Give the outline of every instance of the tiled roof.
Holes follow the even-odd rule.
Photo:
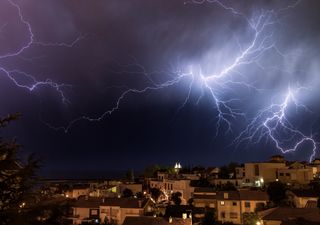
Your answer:
[[[217,198],[216,195],[208,195],[198,194],[194,194],[193,197],[195,199],[216,199]]]
[[[214,188],[208,187],[197,187],[196,189],[195,187],[194,193],[198,192],[205,193],[216,193],[217,192]]]
[[[99,207],[102,202],[102,198],[91,198],[93,197],[86,199],[85,198],[81,198],[76,201],[73,206],[77,208],[99,208]]]
[[[317,201],[308,200],[306,204],[305,208],[317,208]]]
[[[217,197],[215,197],[219,200],[252,200],[263,201],[267,201],[269,198],[267,193],[262,191],[244,190],[240,190],[238,191],[221,191],[217,193]],[[227,199],[225,193],[227,193]]]
[[[149,200],[150,199],[145,199],[127,198],[105,198],[103,202],[102,201],[101,206],[118,206],[121,208],[142,208],[146,205]]]
[[[241,190],[239,191],[240,195],[240,199],[243,200],[254,200],[267,201],[269,200],[269,196],[268,196],[267,192],[260,191],[246,190]]]
[[[293,192],[296,196],[301,197],[318,197],[318,193],[313,190],[302,190],[298,189],[300,190],[291,190],[291,192]]]
[[[276,220],[281,221],[298,219],[299,218],[303,218],[306,220],[314,222],[318,222],[320,225],[320,209],[316,208],[278,208],[274,210],[269,214],[263,217],[263,220]]]
[[[173,222],[169,223],[169,218],[159,217],[149,217],[143,216],[141,217],[126,217],[124,221],[123,225],[191,225],[191,219],[172,218],[172,221]]]
[[[237,191],[219,191],[216,196],[217,200],[238,200],[240,199],[239,192]],[[225,198],[226,196],[227,193],[227,198]]]
[[[126,198],[95,198],[91,197],[89,198],[83,198],[79,199],[74,203],[74,207],[83,208],[99,208],[99,206],[117,206],[121,208],[142,208],[146,205],[149,200],[150,199],[146,199]]]

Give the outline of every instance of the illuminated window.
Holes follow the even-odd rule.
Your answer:
[[[98,215],[98,210],[96,209],[91,209],[90,211],[90,215]]]
[[[220,205],[223,206],[225,205],[225,202],[224,201],[220,201]]]

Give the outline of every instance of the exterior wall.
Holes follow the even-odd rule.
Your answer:
[[[87,219],[91,217],[92,215],[90,214],[91,210],[95,210],[97,211],[97,215],[95,215],[95,217],[99,218],[99,208],[91,208],[93,209],[87,208],[81,208],[75,207],[77,208],[73,208],[73,224],[81,224],[81,222],[85,219]]]
[[[122,224],[123,223],[126,216],[143,216],[144,212],[143,213],[143,209],[129,209],[123,208],[122,210],[121,208],[121,213],[120,224]]]
[[[105,220],[105,218],[107,218],[109,222],[113,220],[119,225],[121,225],[126,217],[127,216],[143,216],[144,212],[144,209],[138,208],[121,208],[117,206],[100,206],[100,219],[103,223]]]
[[[241,218],[240,201],[236,200],[218,200],[217,203],[217,210],[218,220],[222,222],[232,222],[236,224],[241,224]]]
[[[114,221],[119,224],[121,220],[121,210],[119,206],[100,206],[100,219],[103,223],[107,217],[108,222]]]
[[[297,169],[279,169],[278,172],[278,177],[279,181],[286,183],[306,184],[310,183],[311,180],[313,180],[313,169],[311,168],[301,168]]]
[[[222,222],[232,222],[236,224],[241,224],[242,218],[242,214],[248,212],[254,212],[257,205],[261,203],[266,204],[266,201],[260,201],[244,200],[238,201],[240,200],[218,200],[217,203],[217,210],[218,220]],[[223,219],[223,214],[225,215]],[[224,203],[224,204],[221,203],[225,202]]]
[[[263,225],[281,225],[282,221],[272,220],[263,220]]]
[[[83,195],[87,196],[89,193],[89,188],[85,188],[87,189],[74,189],[70,191],[68,191],[65,193],[65,197],[66,196],[69,198],[78,198],[79,196],[83,196]]]
[[[295,206],[298,208],[305,208],[306,205],[308,201],[316,201],[316,203],[318,199],[315,197],[299,197],[295,196],[294,199]]]
[[[235,176],[236,174],[236,179],[241,179],[245,177],[245,168],[243,167],[236,167],[236,171]]]
[[[186,202],[190,199],[194,189],[193,187],[190,187],[190,180],[178,180],[164,179],[161,181],[157,180],[155,181],[151,180],[150,183],[150,187],[153,188],[158,188],[165,192],[169,195],[174,192],[181,192],[182,194],[182,204],[186,204]]]
[[[214,185],[224,185],[228,183],[232,183],[235,186],[242,186],[243,180],[241,179],[210,179],[209,182]]]
[[[118,192],[119,190],[119,194],[122,194],[123,190],[125,190],[127,188],[131,190],[132,190],[133,194],[135,194],[139,192],[142,192],[142,184],[120,184],[119,187]]]
[[[212,208],[216,208],[217,201],[213,199],[197,199],[195,196],[194,201],[193,203],[195,207],[205,208],[206,207]]]
[[[255,210],[257,206],[257,205],[262,204],[266,205],[267,202],[265,201],[255,201],[249,200],[251,201],[242,200],[241,203],[241,213],[254,212],[255,212]],[[249,207],[247,206],[250,205]]]
[[[246,163],[245,166],[245,183],[250,183],[254,185],[256,181],[261,179],[262,178],[265,183],[276,181],[277,177],[277,170],[282,168],[286,168],[286,167],[285,163]]]

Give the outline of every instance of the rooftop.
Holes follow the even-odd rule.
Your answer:
[[[287,208],[281,207],[283,208],[277,208],[267,215],[263,217],[263,220],[276,220],[280,221],[295,220],[299,218],[303,218],[304,219],[312,222],[316,222],[320,223],[320,209],[316,208]]]
[[[129,198],[104,198],[103,202],[99,205],[104,206],[118,206],[121,208],[143,208],[148,203],[149,199],[145,199]]]
[[[169,222],[169,218],[159,217],[148,217],[144,216],[140,217],[130,217],[130,216],[125,218],[123,225],[188,225],[192,223],[191,220],[192,219],[173,218],[171,223]]]

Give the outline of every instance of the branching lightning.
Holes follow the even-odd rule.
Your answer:
[[[22,55],[25,51],[31,48],[35,45],[46,47],[46,46],[59,47],[72,47],[85,37],[84,36],[80,36],[75,39],[72,43],[46,43],[35,40],[35,36],[32,30],[32,26],[24,17],[20,6],[11,0],[6,0],[10,5],[15,8],[19,19],[19,22],[24,25],[27,29],[27,40],[25,40],[25,43],[21,43],[22,46],[17,49],[2,55],[0,55],[0,71],[10,79],[17,87],[26,89],[31,92],[37,89],[38,87],[43,86],[49,87],[53,89],[60,95],[61,99],[65,104],[69,102],[64,93],[63,88],[72,85],[62,83],[62,84],[57,83],[51,80],[52,79],[39,80],[33,75],[21,70],[17,69],[10,69],[5,66],[2,62],[11,58],[18,57],[24,58]],[[0,27],[0,32],[4,31],[7,25],[7,23]],[[19,81],[23,79],[23,82]]]
[[[201,68],[196,71],[193,69],[198,66],[190,65],[188,69],[168,72],[174,77],[162,83],[155,82],[152,77],[156,74],[162,72],[157,71],[147,72],[145,68],[135,60],[133,64],[124,66],[122,72],[131,73],[125,69],[131,65],[139,68],[139,72],[133,72],[145,76],[148,80],[149,85],[141,89],[129,88],[122,93],[117,100],[114,107],[106,111],[99,116],[94,118],[86,116],[82,116],[73,120],[66,127],[54,127],[48,124],[52,129],[68,131],[75,123],[81,120],[86,120],[91,122],[96,121],[100,121],[120,108],[121,103],[126,99],[127,95],[132,94],[140,94],[154,90],[159,90],[175,86],[187,79],[189,83],[187,93],[185,98],[178,110],[179,111],[188,103],[193,89],[196,85],[201,87],[203,95],[199,96],[197,104],[206,93],[213,99],[213,106],[217,111],[216,137],[219,131],[223,130],[224,125],[228,126],[225,132],[232,132],[232,124],[231,120],[244,115],[244,114],[230,106],[230,103],[241,100],[236,98],[230,98],[224,99],[222,95],[228,89],[230,85],[238,85],[257,90],[259,90],[250,83],[236,81],[229,75],[238,74],[240,76],[244,75],[235,69],[243,65],[258,64],[258,59],[268,50],[276,49],[275,45],[272,41],[272,33],[265,34],[267,28],[275,23],[273,19],[274,11],[269,11],[262,13],[256,20],[251,21],[241,13],[230,7],[227,7],[218,1],[213,1],[220,7],[231,12],[233,15],[243,17],[254,34],[252,38],[245,48],[239,47],[239,53],[233,57],[233,61],[218,73],[214,74],[203,74]],[[193,1],[198,4],[205,2],[200,2]],[[281,53],[277,49],[276,53]]]
[[[298,88],[294,91],[289,88],[283,99],[280,103],[273,103],[265,109],[261,110],[258,114],[239,135],[234,142],[238,145],[244,142],[255,143],[260,143],[264,137],[274,143],[275,147],[283,153],[295,152],[304,144],[311,143],[312,149],[311,147],[312,153],[309,158],[310,163],[316,155],[317,146],[318,144],[312,135],[306,135],[296,128],[294,126],[290,121],[289,116],[289,108],[293,107],[296,109],[301,108],[309,113],[311,111],[304,105],[299,102],[296,96],[302,88]]]
[[[188,68],[178,69],[171,71],[147,71],[144,66],[135,59],[133,63],[128,65],[121,65],[122,70],[117,73],[129,74],[132,73],[140,75],[146,78],[145,86],[141,88],[135,88],[129,87],[122,91],[116,100],[113,107],[103,112],[96,117],[84,115],[74,119],[65,126],[57,127],[45,122],[46,125],[55,130],[62,130],[67,133],[77,122],[84,120],[91,122],[98,122],[120,109],[122,103],[126,100],[129,95],[136,94],[141,94],[152,91],[158,91],[169,88],[174,88],[180,86],[182,82],[188,82],[185,98],[182,103],[178,108],[178,112],[184,108],[191,99],[195,88],[201,88],[201,94],[197,96],[196,104],[199,104],[203,97],[209,97],[212,101],[212,106],[216,111],[216,129],[215,138],[220,132],[233,133],[233,121],[240,117],[246,119],[246,115],[238,109],[234,107],[234,102],[241,102],[241,99],[237,97],[225,97],[232,96],[230,93],[235,85],[242,88],[249,88],[259,92],[259,88],[254,85],[241,78],[247,76],[241,71],[241,67],[247,67],[254,65],[266,73],[266,69],[262,66],[259,60],[268,52],[272,51],[280,57],[286,57],[277,47],[273,37],[272,27],[279,22],[280,14],[297,6],[299,1],[280,9],[263,11],[253,18],[249,18],[243,13],[232,7],[225,5],[222,1],[216,0],[190,0],[184,4],[203,4],[210,3],[224,10],[233,16],[238,17],[245,21],[251,33],[250,40],[240,44],[237,39],[239,49],[234,51],[234,55],[230,56],[231,60],[224,65],[221,70],[212,74],[203,71],[200,65],[189,65]],[[312,153],[310,157],[310,161],[315,157],[317,148],[317,143],[311,135],[309,136],[300,131],[291,124],[288,118],[289,108],[292,105],[299,108],[304,106],[298,102],[296,96],[299,91],[293,91],[289,89],[283,101],[279,103],[273,103],[264,109],[260,110],[256,117],[250,121],[247,127],[236,138],[233,144],[238,145],[244,142],[256,143],[260,142],[263,138],[268,138],[275,146],[279,150],[283,153],[294,152],[304,144],[308,142],[312,144]],[[7,0],[16,10],[18,14],[20,22],[25,25],[28,31],[28,39],[22,47],[12,52],[0,56],[0,70],[18,87],[33,91],[38,87],[43,86],[47,86],[57,91],[64,102],[68,101],[63,91],[67,84],[59,84],[49,79],[38,81],[36,77],[18,69],[9,69],[1,64],[1,60],[19,56],[33,45],[59,47],[72,47],[78,43],[85,36],[80,36],[71,43],[46,43],[35,41],[31,25],[24,17],[19,6],[11,0]],[[164,73],[168,74],[169,79],[161,82],[156,81],[155,76]],[[17,76],[21,76],[29,80],[30,85],[24,84],[18,81]],[[0,33],[4,30],[7,25],[3,24],[0,28]],[[130,67],[135,67],[139,71],[130,71]],[[288,143],[292,143],[291,147]]]

